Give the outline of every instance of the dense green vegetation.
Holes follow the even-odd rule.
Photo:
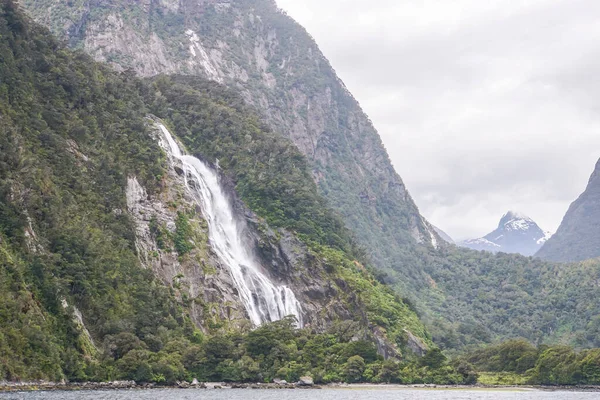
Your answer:
[[[421,293],[427,305],[425,318],[431,330],[435,342],[447,349],[459,349],[480,343],[493,343],[521,336],[537,345],[544,344],[565,343],[580,348],[600,347],[600,304],[596,299],[600,298],[600,262],[593,260],[571,265],[552,264],[534,258],[505,254],[494,254],[450,248],[438,255],[427,259],[423,268],[431,278],[431,286]]]
[[[124,188],[128,174],[135,174],[150,188],[158,187],[162,172],[162,153],[147,131],[143,104],[137,92],[136,81],[119,76],[81,54],[74,54],[64,49],[43,29],[24,19],[11,2],[2,1],[0,11],[0,224],[2,306],[0,329],[0,379],[59,379],[65,376],[71,379],[86,379],[104,376],[96,354],[111,347],[111,338],[126,334],[144,340],[161,336],[164,346],[170,339],[189,335],[194,329],[165,287],[156,282],[151,271],[140,269],[135,249],[133,231],[126,213]],[[94,343],[73,315],[74,307],[81,311]]]
[[[568,385],[587,384],[600,385],[600,348],[576,352],[571,346],[559,345],[550,346],[544,345],[536,347],[524,340],[516,339],[475,351],[465,356],[463,362],[471,363],[476,370],[489,373],[482,379],[485,383],[518,384]]]
[[[162,374],[169,383],[181,378],[190,380],[194,377],[207,381],[244,382],[269,382],[276,378],[294,382],[307,375],[312,376],[316,383],[341,382],[366,382],[429,383],[445,384],[472,383],[477,377],[471,369],[458,369],[448,363],[445,357],[436,348],[419,361],[384,361],[372,342],[351,340],[359,325],[351,322],[345,322],[335,325],[326,332],[318,334],[294,328],[295,320],[288,318],[283,320],[264,325],[253,331],[245,333],[235,332],[210,337],[201,343],[192,344],[181,342],[168,349],[172,363],[171,370]],[[133,345],[128,345],[129,351],[115,363],[120,378],[142,381],[156,380],[153,374],[156,369],[152,353],[145,348],[137,348]]]

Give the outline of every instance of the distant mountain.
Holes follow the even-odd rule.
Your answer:
[[[514,211],[510,211],[502,217],[496,230],[481,238],[466,240],[459,243],[460,246],[470,248],[476,250],[483,250],[493,252],[518,253],[527,256],[535,254],[548,239],[551,234],[542,230],[532,219],[525,215]]]
[[[577,261],[600,257],[600,161],[598,161],[588,183],[586,190],[572,203],[556,233],[535,255],[543,259],[562,262]]]

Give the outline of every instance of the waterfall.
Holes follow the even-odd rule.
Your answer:
[[[166,139],[168,147],[163,145],[173,158],[180,161],[183,165],[186,188],[201,207],[209,228],[209,243],[219,258],[228,268],[251,321],[256,326],[266,322],[279,320],[288,315],[294,315],[298,321],[298,326],[302,326],[301,307],[292,290],[284,285],[276,286],[261,269],[260,264],[242,240],[242,225],[235,218],[232,207],[219,182],[218,174],[197,158],[184,153],[168,130],[162,123],[158,124]]]

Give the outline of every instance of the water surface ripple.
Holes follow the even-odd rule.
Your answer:
[[[567,400],[575,400],[600,399],[600,393],[594,392],[554,391],[529,391],[485,390],[426,390],[404,389],[350,389],[280,390],[226,389],[220,390],[190,389],[186,390],[176,389],[152,390],[94,391],[21,392],[11,393],[0,393],[0,400],[120,400],[194,400],[198,399],[207,400],[303,400],[307,399],[322,400],[401,400],[405,399],[416,400]]]

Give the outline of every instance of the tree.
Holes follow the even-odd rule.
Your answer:
[[[390,360],[385,360],[382,365],[381,369],[377,377],[378,382],[393,383],[400,381],[399,375],[400,367],[400,363]]]
[[[428,350],[425,355],[421,358],[420,363],[422,365],[433,369],[437,369],[441,367],[446,363],[447,359],[446,357],[439,348],[433,348]]]
[[[563,385],[578,384],[582,378],[581,369],[577,361],[577,355],[571,347],[567,346],[552,346],[547,349],[541,354],[536,363],[532,380],[536,383],[540,384]]]
[[[151,354],[151,352],[144,350],[131,350],[116,363],[121,377],[123,379],[133,380],[137,382],[150,382],[152,379],[152,369],[149,362]]]
[[[585,356],[581,362],[581,368],[584,380],[586,384],[600,384],[600,349],[593,349],[585,353]]]
[[[363,373],[365,370],[365,362],[363,358],[357,355],[358,356],[353,356],[348,359],[344,366],[344,376],[347,382],[351,383],[354,382],[360,382],[363,378]]]

